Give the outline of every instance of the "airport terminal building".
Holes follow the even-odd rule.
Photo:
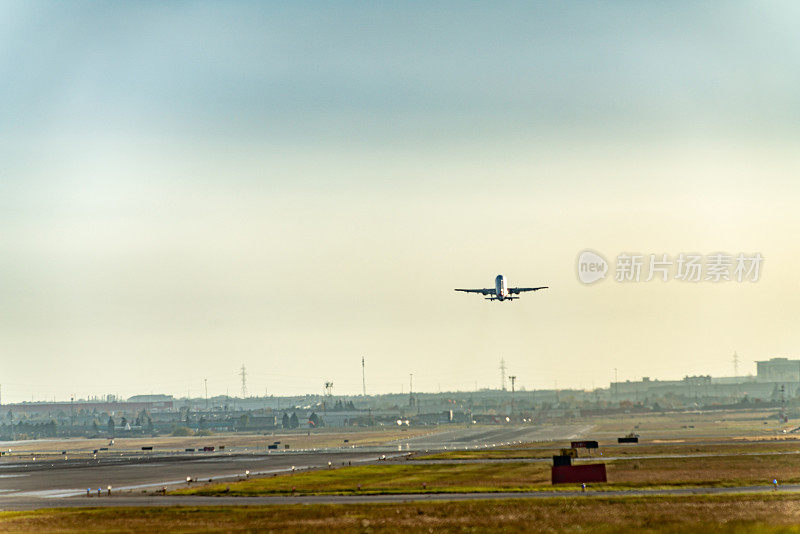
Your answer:
[[[800,382],[800,360],[790,360],[787,358],[779,357],[768,360],[756,362],[757,368],[757,380],[760,382]]]
[[[793,360],[783,357],[778,357],[756,362],[757,375],[725,377],[713,377],[709,375],[687,376],[679,380],[654,380],[644,376],[641,381],[612,382],[608,391],[609,396],[615,400],[643,400],[647,397],[673,395],[680,395],[691,398],[714,398],[718,399],[743,397],[767,399],[775,398],[782,386],[787,397],[793,397],[800,392],[800,360]]]

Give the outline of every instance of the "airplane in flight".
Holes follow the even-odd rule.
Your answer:
[[[504,276],[501,274],[495,278],[495,288],[473,289],[454,289],[457,291],[472,293],[479,293],[485,296],[490,295],[486,300],[496,300],[501,301],[518,299],[521,297],[513,295],[518,295],[523,292],[536,291],[546,289],[550,286],[535,287],[531,288],[518,288],[516,287],[508,288]]]

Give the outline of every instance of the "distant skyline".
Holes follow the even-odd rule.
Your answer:
[[[320,392],[328,379],[340,395],[361,393],[361,356],[366,356],[367,393],[401,391],[412,372],[416,391],[499,387],[501,356],[521,388],[602,387],[614,379],[680,378],[687,374],[733,375],[733,352],[738,352],[740,374],[755,373],[754,360],[800,356],[797,206],[800,202],[800,42],[797,4],[607,2],[602,4],[454,3],[75,3],[9,2],[0,5],[0,382],[3,402],[93,395],[162,393],[201,396],[205,377],[210,396],[240,391],[239,366],[248,366],[248,391],[280,395]],[[760,253],[765,258],[759,282],[749,284],[659,283],[581,285],[575,274],[576,256],[590,248],[612,260],[618,253]],[[488,287],[501,272],[513,286],[547,285],[551,288],[507,304],[454,293],[455,287]]]

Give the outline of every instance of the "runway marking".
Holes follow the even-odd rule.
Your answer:
[[[13,493],[13,497],[23,497],[46,498],[56,498],[76,496],[85,494],[87,490],[69,489],[55,489],[51,490],[43,490],[20,492]]]

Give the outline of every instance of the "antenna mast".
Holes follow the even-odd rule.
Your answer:
[[[244,364],[242,364],[240,372],[242,386],[241,387],[241,395],[243,399],[247,397],[246,376],[246,369]]]

